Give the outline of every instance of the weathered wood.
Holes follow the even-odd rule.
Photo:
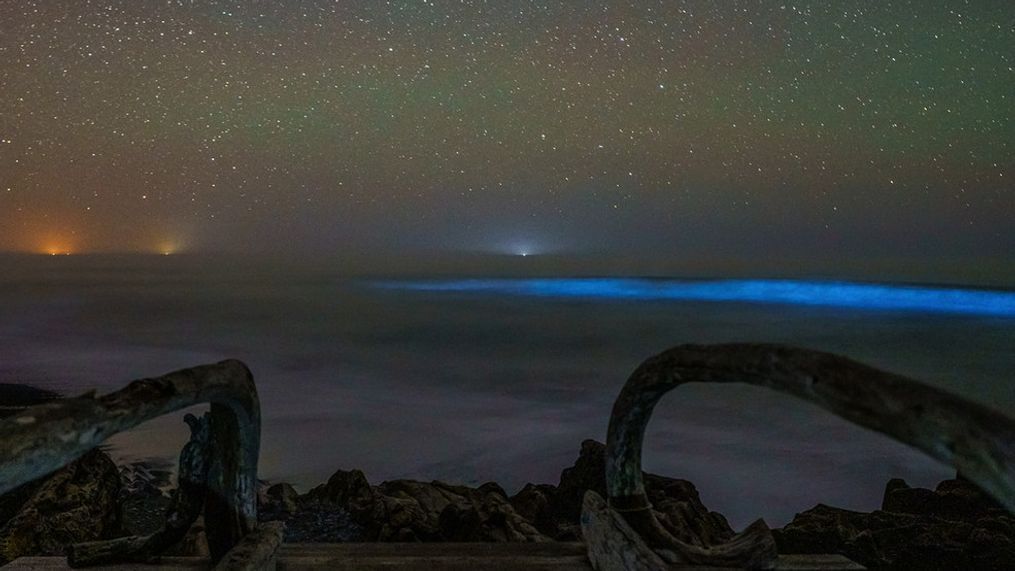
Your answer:
[[[275,521],[262,523],[253,531],[245,536],[240,542],[221,559],[214,569],[216,571],[273,571],[276,567],[277,552],[283,541],[284,530],[285,526],[283,522]]]
[[[212,566],[207,558],[191,557],[161,557],[157,561],[149,563],[129,563],[102,565],[90,568],[90,571],[208,571]],[[75,568],[70,567],[63,557],[43,556],[41,557],[22,557],[3,567],[4,571],[70,571]]]
[[[753,550],[775,548],[757,522],[754,537],[739,536],[730,544],[702,548],[681,543],[660,525],[652,513],[643,485],[641,463],[642,445],[646,427],[656,404],[670,390],[690,382],[746,383],[770,388],[805,399],[851,422],[883,433],[954,466],[1015,513],[1015,421],[995,411],[911,379],[881,371],[843,357],[827,353],[777,345],[755,344],[731,344],[727,345],[682,345],[647,360],[633,372],[615,402],[608,431],[606,469],[609,503],[653,549],[671,551],[679,562],[706,564],[734,564],[739,558],[741,565],[766,566]]]
[[[446,543],[298,544],[284,544],[277,553],[277,568],[281,571],[340,569],[355,569],[359,571],[381,570],[388,571],[425,569],[429,571],[588,571],[592,569],[586,557],[584,544],[575,542],[501,544],[481,543]],[[776,564],[777,571],[860,571],[862,567],[841,556],[807,555],[781,556]],[[152,570],[185,571],[207,570],[212,567],[207,559],[195,558],[165,557],[152,564],[132,564],[95,568],[91,571],[148,571]],[[20,571],[65,571],[69,569],[62,557],[19,558],[3,570]],[[715,567],[688,566],[673,568],[678,571],[718,571]]]
[[[487,558],[493,560],[524,555],[528,557],[556,557],[585,556],[585,545],[580,542],[564,542],[548,541],[527,543],[461,542],[401,543],[385,542],[355,543],[286,543],[280,548],[279,557],[286,559],[335,555],[354,558],[390,557],[400,554],[415,557],[439,557],[453,555]]]
[[[208,490],[205,507],[206,532],[210,553],[214,561],[224,557],[246,534],[251,532],[257,524],[256,515],[256,484],[257,453],[250,457],[247,450],[235,444],[242,440],[245,429],[239,416],[228,414],[228,406],[212,402],[210,427],[211,433],[210,449],[211,459],[207,480]]]
[[[121,390],[100,397],[88,396],[61,400],[29,408],[11,417],[0,420],[0,493],[58,469],[116,434],[159,416],[198,404],[211,403],[210,419],[211,461],[208,470],[208,514],[209,544],[213,557],[221,557],[256,525],[256,473],[260,441],[260,410],[256,389],[249,371],[240,361],[230,361],[182,370],[158,378],[138,380]]]
[[[209,415],[205,414],[201,419],[187,413],[184,419],[191,429],[191,437],[181,451],[178,474],[178,486],[174,491],[165,518],[165,528],[148,536],[133,536],[104,541],[89,542],[72,545],[67,552],[68,564],[76,568],[118,562],[144,562],[156,557],[181,541],[203,510],[207,492],[207,476],[209,460]]]
[[[616,512],[610,509],[605,500],[594,491],[588,490],[584,497],[580,525],[587,547],[589,559],[595,569],[602,570],[655,571],[667,568],[667,563],[645,543],[644,539]]]
[[[632,569],[643,571],[657,571],[694,564],[726,568],[768,569],[776,567],[778,555],[772,534],[763,522],[756,522],[726,543],[705,547],[685,543],[675,538],[658,523],[649,509],[621,513],[611,507],[596,493],[590,490],[585,495],[581,517],[582,536],[586,542],[589,560],[597,571],[616,571]]]

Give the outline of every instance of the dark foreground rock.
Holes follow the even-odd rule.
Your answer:
[[[857,512],[821,505],[797,515],[791,523],[774,533],[781,553],[840,553],[872,569],[903,570],[1015,570],[1015,519],[995,501],[968,481],[961,479],[942,481],[935,490],[909,487],[902,479],[888,482],[881,510],[869,513]]]
[[[301,496],[289,483],[264,484],[257,494],[261,519],[286,521],[286,542],[406,541],[415,542],[536,542],[580,540],[579,516],[585,491],[594,490],[605,497],[605,446],[587,439],[574,465],[564,470],[557,485],[529,484],[512,497],[494,482],[475,487],[397,479],[372,486],[361,470],[338,471],[327,482]],[[787,526],[773,531],[781,553],[840,553],[873,569],[922,569],[1015,570],[1015,517],[968,481],[957,479],[943,482],[934,490],[912,488],[900,479],[888,483],[881,509],[867,514],[821,505],[800,514]],[[96,450],[48,477],[30,483],[0,497],[0,564],[22,555],[60,554],[69,543],[154,531],[163,525],[170,481],[166,465],[140,463],[117,469],[105,453]],[[724,516],[708,510],[689,481],[645,474],[646,489],[660,523],[686,542],[699,545],[724,542],[734,535]],[[173,554],[207,554],[202,524],[199,520]]]
[[[9,519],[0,521],[0,564],[28,555],[61,555],[66,545],[73,543],[112,537],[120,531],[120,510],[118,499],[121,484],[117,467],[103,451],[94,450],[42,480],[31,483],[3,496],[4,510]]]
[[[337,471],[327,483],[312,490],[299,501],[312,512],[337,508],[347,513],[360,530],[360,541],[450,541],[537,542],[550,540],[514,510],[505,492],[497,484],[486,484],[477,488],[434,482],[427,483],[407,480],[397,480],[371,486],[361,471]]]
[[[119,471],[122,484],[118,500],[121,508],[123,530],[130,535],[146,535],[151,534],[163,528],[165,524],[165,513],[170,504],[171,492],[174,486],[173,472],[176,467],[168,462],[146,461],[139,461],[120,466]]]
[[[563,471],[558,486],[529,484],[512,498],[498,484],[490,483],[474,488],[437,482],[428,483],[406,480],[391,481],[372,486],[360,470],[338,471],[326,483],[295,499],[290,488],[274,487],[262,496],[262,508],[269,517],[283,519],[300,530],[296,535],[303,538],[315,536],[313,523],[328,517],[342,522],[343,514],[356,526],[355,539],[362,541],[536,542],[580,539],[579,517],[585,491],[592,489],[605,496],[605,448],[603,444],[589,440],[584,442],[575,465]],[[646,485],[661,522],[682,539],[695,544],[725,541],[734,533],[724,517],[707,509],[701,502],[696,489],[690,482],[646,474]]]
[[[114,537],[122,531],[120,498],[121,480],[116,466],[106,453],[96,449],[49,475],[24,484],[0,497],[0,566],[24,555],[59,555],[71,543]],[[15,414],[25,408],[59,398],[60,394],[23,384],[0,384],[0,417]]]
[[[579,519],[586,490],[593,490],[606,498],[605,465],[605,445],[593,440],[587,440],[582,443],[579,457],[573,466],[562,471],[558,486],[529,484],[510,500],[520,514],[532,521],[540,532],[556,540],[580,540]],[[649,474],[645,474],[646,491],[660,522],[683,541],[698,545],[724,542],[735,534],[723,515],[708,510],[702,502],[694,485],[688,481]]]

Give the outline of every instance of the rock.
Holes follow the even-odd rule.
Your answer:
[[[264,495],[264,500],[259,507],[259,510],[263,510],[269,514],[277,514],[282,517],[288,516],[294,514],[298,509],[299,494],[289,483],[280,483],[269,486]]]
[[[596,491],[603,498],[607,498],[605,475],[605,445],[593,440],[584,440],[581,445],[579,456],[574,465],[562,471],[557,488],[557,505],[558,513],[564,520],[577,522],[580,516],[586,490]]]
[[[131,535],[146,535],[164,528],[166,511],[170,504],[173,485],[173,465],[164,461],[147,460],[125,464],[119,468],[121,487],[118,500],[121,508],[123,528]]]
[[[709,511],[702,502],[695,486],[689,481],[669,478],[650,474],[645,474],[645,483],[647,494],[660,523],[679,539],[690,544],[704,546],[724,543],[734,537],[734,532],[725,517],[717,512]]]
[[[517,513],[533,524],[540,532],[556,539],[563,537],[575,538],[573,531],[563,531],[555,514],[555,506],[557,490],[555,486],[543,484],[539,485],[529,483],[519,493],[510,498],[510,502]]]
[[[343,509],[362,530],[361,539],[367,541],[478,541],[511,542],[546,541],[546,537],[515,511],[502,488],[495,484],[486,484],[478,488],[452,485],[434,481],[429,483],[407,480],[397,480],[385,482],[377,486],[370,486],[361,471],[337,471],[325,485],[315,488],[300,500],[302,504],[320,509],[329,505]]]
[[[285,519],[286,524],[284,541],[294,543],[335,543],[357,541],[361,541],[364,535],[362,528],[354,522],[348,512],[339,507],[330,507],[318,504],[302,504],[297,512]]]
[[[886,487],[883,509],[869,513],[857,512],[821,505],[797,515],[791,523],[779,530],[773,530],[781,553],[839,553],[872,569],[943,569],[994,570],[1015,568],[1015,519],[988,496],[965,479],[943,481],[935,491],[910,487],[902,480],[891,480]]]
[[[286,522],[284,541],[309,543],[362,541],[364,537],[363,529],[354,521],[344,506],[366,504],[373,502],[373,493],[369,484],[362,472],[358,470],[345,471],[340,469],[325,483],[314,488],[301,497],[291,484],[283,483],[264,486],[259,493],[259,521],[282,520]]]
[[[532,524],[514,510],[504,490],[497,484],[489,483],[462,495],[471,503],[463,509],[460,504],[452,502],[439,513],[438,521],[442,537],[449,541],[467,542],[480,541],[507,542],[541,542],[549,539],[541,534]]]
[[[491,482],[475,488],[444,483],[394,480],[372,487],[361,470],[341,470],[302,497],[289,484],[264,485],[259,492],[262,519],[286,519],[286,542],[392,541],[525,542],[581,539],[579,520],[585,493],[589,490],[605,495],[605,446],[587,439],[574,465],[563,471],[558,485],[529,484],[510,499],[500,486]],[[901,480],[892,480],[886,487],[882,510],[862,513],[821,505],[798,515],[787,527],[773,531],[781,553],[840,553],[873,569],[1015,569],[1015,518],[968,481],[960,478],[943,482],[934,490],[914,489]],[[660,524],[687,543],[702,545],[726,542],[735,535],[724,517],[705,508],[693,483],[645,473],[646,490]]]
[[[887,484],[881,509],[888,512],[941,517],[945,519],[962,521],[990,516],[999,516],[1008,513],[999,503],[968,480],[960,477],[955,479],[942,481],[934,491],[921,488],[912,488],[900,479],[893,479]]]
[[[885,563],[872,541],[872,514],[850,511],[820,504],[810,510],[797,515],[792,522],[781,529],[773,530],[780,553],[838,553],[869,567],[879,567]]]
[[[306,494],[301,500],[312,503],[344,505],[356,501],[372,501],[372,493],[370,485],[362,471],[358,470],[345,471],[339,469],[329,479],[327,483],[316,487]]]
[[[32,555],[60,555],[68,544],[112,537],[119,531],[121,518],[118,497],[121,485],[119,474],[115,465],[105,453],[97,449],[90,452],[44,479],[22,504],[15,515],[0,528],[0,565],[18,557]]]
[[[25,504],[38,490],[47,480],[45,477],[26,483],[0,496],[0,526],[5,524],[21,511],[21,509]]]
[[[539,529],[541,533],[558,540],[571,541],[581,539],[579,520],[586,491],[594,491],[602,497],[606,497],[605,467],[605,445],[593,440],[587,440],[582,443],[579,456],[574,465],[562,472],[558,486],[529,484],[511,499],[512,505]],[[704,506],[694,485],[687,481],[648,474],[644,474],[646,490],[660,523],[683,541],[697,545],[712,544],[727,541],[735,534],[722,514],[711,512]]]

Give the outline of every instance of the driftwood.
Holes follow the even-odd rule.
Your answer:
[[[127,430],[156,417],[198,404],[211,403],[208,425],[206,466],[191,468],[207,470],[204,512],[212,560],[219,560],[257,526],[256,473],[260,440],[260,410],[256,389],[249,371],[241,362],[233,360],[174,372],[159,378],[138,380],[119,391],[99,397],[90,395],[57,401],[29,408],[11,417],[0,420],[0,494],[62,467],[117,433]],[[197,496],[188,493],[176,505],[182,519],[172,525],[182,525],[192,509],[188,504]],[[124,543],[124,549],[144,549],[145,537]]]
[[[669,563],[765,568],[773,566],[777,555],[771,534],[760,520],[727,544],[702,547],[682,543],[659,524],[650,508],[642,480],[641,457],[645,429],[656,404],[669,391],[688,382],[746,383],[770,388],[805,399],[849,421],[883,433],[956,467],[961,473],[999,500],[1009,510],[1015,513],[1015,421],[995,411],[905,377],[881,371],[846,358],[826,353],[777,345],[733,344],[708,346],[682,345],[647,360],[633,372],[614,404],[607,439],[606,479],[611,517],[620,516],[645,543],[629,542],[612,532],[610,542],[595,532],[589,538],[589,557],[599,570],[618,569],[617,561],[635,560],[634,555],[612,553],[615,549],[644,550],[645,544]],[[596,530],[611,526],[592,499],[583,515]],[[658,562],[645,554],[641,561]]]
[[[667,564],[623,518],[608,506],[606,501],[594,491],[588,490],[584,497],[580,524],[583,538],[587,546],[589,557],[597,570],[654,571],[667,568]]]
[[[147,562],[160,555],[183,539],[192,525],[202,513],[207,496],[207,476],[209,441],[209,414],[199,418],[189,414],[185,418],[192,431],[190,439],[181,451],[178,474],[178,486],[174,492],[166,516],[165,528],[151,535],[116,538],[112,540],[81,543],[70,546],[67,552],[68,563],[72,567],[83,567],[110,563]]]
[[[256,530],[246,536],[215,566],[214,571],[266,571],[275,569],[277,553],[283,542],[284,526],[282,522],[273,521],[260,524]]]

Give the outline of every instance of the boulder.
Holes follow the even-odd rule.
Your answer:
[[[882,509],[869,513],[857,512],[821,505],[797,515],[792,522],[781,529],[773,530],[781,553],[840,553],[872,569],[942,569],[995,570],[1015,568],[1015,519],[991,498],[968,481],[959,478],[943,482],[934,490],[911,488],[902,480],[891,480],[886,487]]]
[[[468,489],[462,496],[468,503],[463,506],[460,502],[452,502],[440,512],[438,522],[442,537],[449,541],[468,542],[482,541],[503,542],[541,542],[549,539],[541,534],[531,523],[515,511],[503,489],[497,484],[487,483],[474,490]]]
[[[304,503],[321,504],[344,505],[351,503],[372,501],[372,489],[363,472],[359,470],[337,470],[329,479],[327,483],[314,488],[301,499]]]
[[[546,537],[515,511],[503,490],[495,484],[487,484],[478,488],[452,485],[436,481],[428,483],[409,480],[388,481],[371,487],[361,471],[337,471],[327,483],[312,490],[300,500],[302,505],[318,510],[329,505],[344,510],[361,530],[361,541],[465,541],[524,542],[547,541]]]
[[[18,514],[24,506],[47,480],[47,478],[42,478],[23,484],[0,496],[0,526],[4,525]]]
[[[820,504],[809,510],[797,515],[792,522],[781,529],[773,530],[780,553],[810,553],[814,554],[829,553],[838,553],[866,566],[877,568],[888,562],[883,559],[875,542],[872,529],[884,530],[882,525],[884,518],[882,513],[870,514],[846,510]]]
[[[587,440],[582,443],[579,456],[574,465],[562,472],[558,486],[528,484],[511,499],[512,505],[544,534],[558,540],[580,540],[579,520],[586,491],[591,490],[606,498],[605,463],[605,445],[593,440]],[[646,491],[660,523],[676,536],[686,542],[697,545],[715,544],[729,540],[735,534],[726,519],[720,514],[708,510],[701,501],[695,486],[689,481],[648,474],[644,474]]]
[[[285,518],[285,532],[284,541],[291,543],[336,543],[356,541],[361,541],[364,536],[362,529],[353,521],[347,511],[340,507],[317,504],[302,504],[296,513]]]
[[[117,467],[104,452],[95,449],[61,469],[33,484],[34,489],[21,504],[14,515],[0,527],[0,565],[18,557],[33,555],[60,555],[68,544],[112,537],[120,530],[120,510],[118,499],[121,484]]]
[[[121,486],[118,500],[121,508],[123,529],[130,535],[148,535],[162,529],[166,525],[165,517],[171,501],[171,493],[174,487],[173,480],[174,466],[167,462],[147,460],[125,464],[119,467]]]
[[[882,510],[887,512],[926,516],[933,516],[955,521],[961,521],[1005,515],[1006,511],[999,503],[968,480],[960,476],[954,479],[942,481],[934,490],[910,487],[903,479],[893,479],[887,484],[882,503]]]
[[[539,531],[555,539],[577,539],[579,532],[578,527],[566,528],[566,524],[561,524],[562,518],[557,512],[557,487],[552,485],[530,483],[510,499],[510,503],[517,513],[534,525]]]
[[[262,507],[258,517],[263,521],[283,518],[286,522],[285,542],[337,542],[360,541],[365,535],[362,528],[354,522],[345,506],[373,503],[373,493],[369,484],[362,472],[358,470],[338,470],[325,484],[319,485],[303,496],[291,496],[296,491],[288,484],[278,484],[265,488],[260,499]],[[295,509],[291,511],[282,511],[279,501],[290,509],[289,500],[295,500]],[[269,495],[268,490],[282,485]]]
[[[259,513],[263,511],[266,516],[264,519],[284,519],[298,511],[299,494],[289,483],[279,483],[269,486],[264,492],[263,497],[259,497]],[[266,517],[268,516],[278,516],[276,517]]]

